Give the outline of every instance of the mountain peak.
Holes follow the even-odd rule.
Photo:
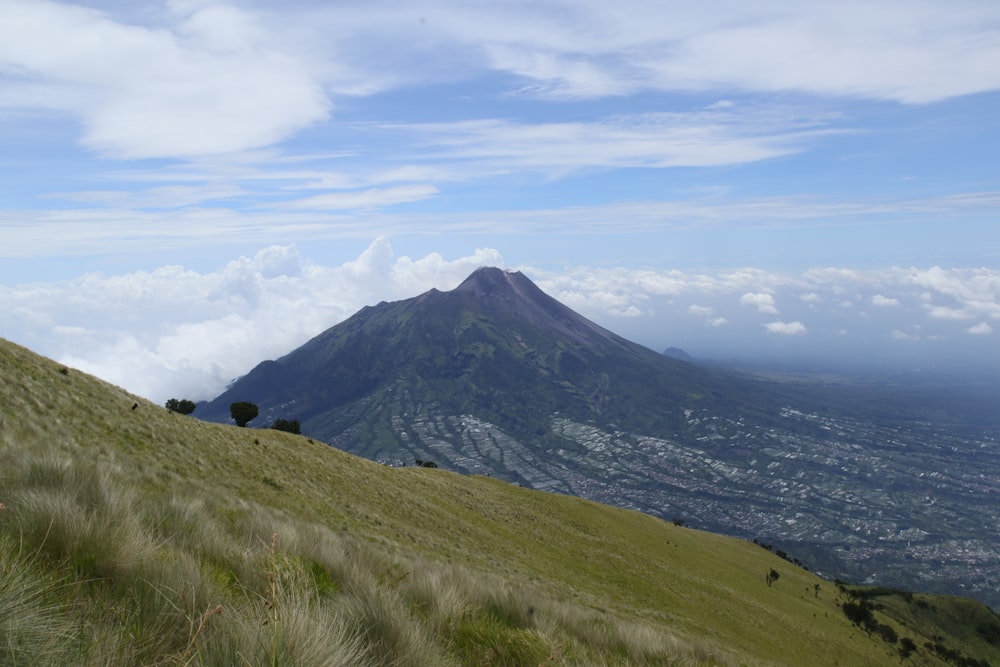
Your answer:
[[[478,308],[484,308],[494,316],[509,316],[531,325],[588,346],[617,337],[575,312],[544,292],[522,273],[503,270],[495,267],[483,267],[475,271],[450,294],[472,300]]]
[[[471,274],[456,288],[456,292],[465,292],[480,295],[494,294],[512,290],[520,293],[528,285],[536,289],[533,283],[520,272],[511,272],[495,267],[481,267]]]

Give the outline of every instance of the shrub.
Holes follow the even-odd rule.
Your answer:
[[[301,428],[299,420],[288,420],[279,418],[273,422],[270,428],[276,430],[297,434],[301,434]]]
[[[169,411],[185,415],[191,414],[196,409],[196,405],[194,402],[187,399],[181,399],[171,398],[166,401],[165,406]]]

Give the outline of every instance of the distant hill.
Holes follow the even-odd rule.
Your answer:
[[[1000,434],[956,420],[932,402],[913,404],[869,386],[842,385],[827,387],[780,378],[753,377],[672,358],[626,340],[582,317],[545,293],[521,273],[483,267],[448,293],[434,290],[410,299],[368,307],[278,360],[263,362],[216,399],[197,408],[196,417],[226,423],[232,401],[250,401],[260,406],[260,415],[250,426],[267,426],[277,419],[299,420],[304,434],[366,458],[398,466],[428,461],[457,472],[488,475],[536,489],[558,491],[769,544],[832,578],[971,595],[993,605],[1000,602],[1000,454],[992,444]]]
[[[860,587],[838,587],[749,542],[684,528],[642,514],[562,495],[541,493],[489,478],[415,467],[393,468],[355,457],[300,435],[205,423],[170,411],[0,339],[0,663],[15,665],[339,665],[355,667],[445,665],[899,665],[912,665],[997,664],[1000,620],[979,603],[966,599]]]

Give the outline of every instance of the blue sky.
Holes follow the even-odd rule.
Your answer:
[[[260,360],[286,352],[365,305],[453,287],[481,263],[522,270],[547,291],[605,326],[658,350],[676,344],[697,356],[859,364],[892,368],[981,367],[1000,360],[1000,5],[994,2],[595,2],[309,2],[178,0],[167,2],[0,0],[0,309],[0,335],[153,398],[208,398]]]

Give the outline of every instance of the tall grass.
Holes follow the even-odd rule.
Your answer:
[[[142,491],[133,472],[110,459],[94,460],[68,450],[26,450],[8,442],[0,448],[4,469],[0,484],[0,613],[0,665],[78,664],[83,665],[302,665],[419,667],[423,665],[645,665],[728,664],[716,654],[687,645],[662,632],[547,598],[539,592],[491,574],[393,552],[390,547],[285,516],[262,505],[225,496],[205,486],[198,494],[156,496]]]
[[[58,597],[63,585],[35,565],[30,558],[21,552],[21,545],[12,542],[7,535],[0,538],[0,665],[43,665],[58,664],[68,657],[75,628],[60,612]]]

